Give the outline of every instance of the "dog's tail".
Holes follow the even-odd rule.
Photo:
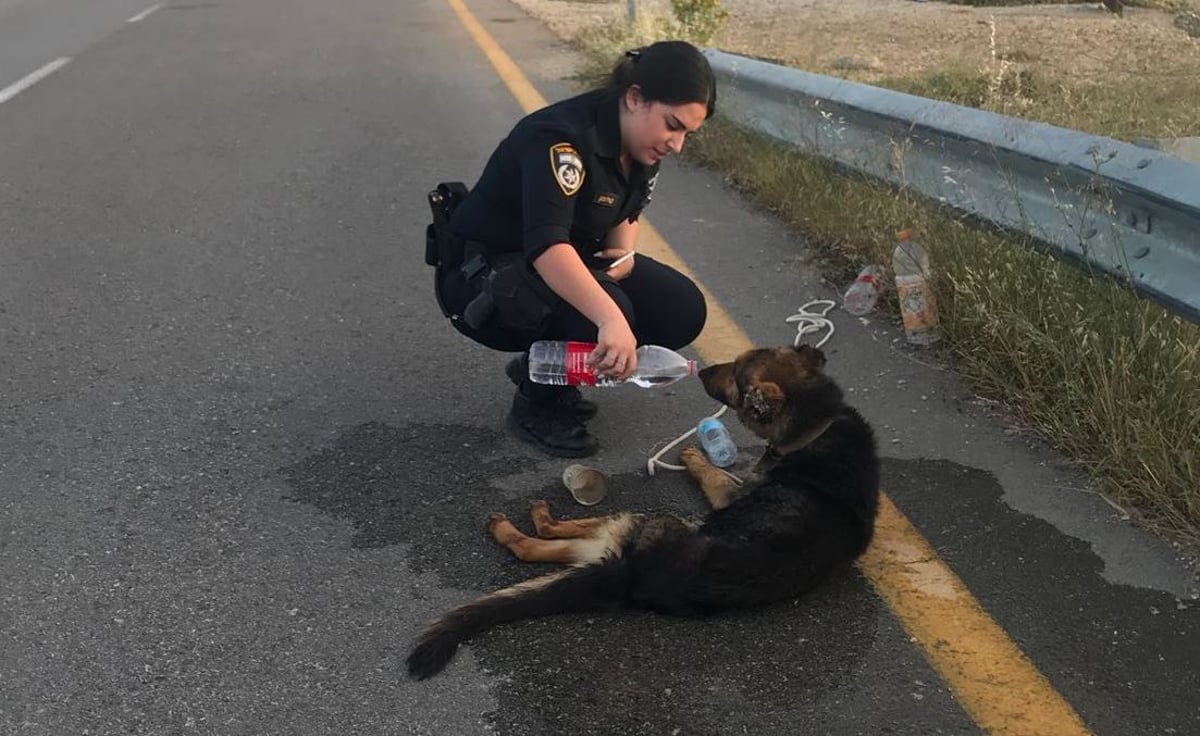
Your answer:
[[[455,655],[459,645],[474,636],[498,625],[523,619],[565,613],[594,610],[618,604],[624,596],[624,567],[619,559],[612,559],[582,567],[569,569],[530,580],[492,593],[443,615],[428,625],[418,637],[407,659],[408,674],[419,681],[434,676],[443,670]]]

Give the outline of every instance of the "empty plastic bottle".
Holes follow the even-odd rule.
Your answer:
[[[730,434],[724,424],[715,418],[710,417],[701,421],[696,429],[702,447],[712,464],[718,467],[727,467],[733,464],[737,460],[738,450]]]
[[[912,230],[902,230],[897,235],[898,242],[893,252],[893,269],[906,337],[909,343],[917,345],[929,345],[939,340],[938,327],[939,322],[936,299],[929,281],[930,265],[927,253],[915,239]]]
[[[843,310],[854,316],[864,316],[873,310],[877,303],[880,294],[881,280],[885,274],[882,266],[872,264],[864,267],[845,293],[843,301]]]
[[[637,348],[637,369],[625,382],[597,374],[594,368],[585,367],[586,359],[596,348],[595,343],[552,341],[537,341],[532,344],[529,351],[529,377],[531,381],[542,384],[608,386],[630,383],[647,388],[665,386],[674,383],[684,377],[693,375],[697,372],[696,362],[688,359],[669,349],[653,345],[645,345]]]

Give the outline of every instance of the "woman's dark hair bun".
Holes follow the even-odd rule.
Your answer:
[[[628,50],[612,69],[607,89],[615,96],[619,96],[632,86],[638,86],[643,98],[649,101],[677,105],[692,103],[705,104],[708,117],[715,111],[716,94],[715,80],[709,61],[700,50],[686,41],[661,41],[644,47]]]

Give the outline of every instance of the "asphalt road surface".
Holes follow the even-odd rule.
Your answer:
[[[469,644],[441,678],[408,682],[401,663],[418,626],[446,608],[535,573],[482,536],[488,511],[522,519],[530,499],[545,497],[561,515],[582,515],[556,480],[567,462],[540,457],[501,431],[511,394],[500,356],[466,342],[438,315],[422,255],[426,189],[447,178],[471,181],[522,111],[444,0],[258,0],[167,3],[153,11],[147,0],[0,0],[0,146],[0,734],[70,734],[972,734],[985,732],[868,581],[854,570],[800,601],[697,621],[633,613],[558,617],[501,627]],[[859,321],[835,310],[829,369],[876,428],[885,457],[884,488],[985,609],[1096,735],[1200,734],[1200,627],[1191,574],[1169,546],[1134,529],[1057,456],[981,403],[931,356],[906,351],[890,318]],[[719,175],[676,162],[665,168],[647,216],[754,343],[790,344],[795,331],[783,320],[808,300],[834,294],[806,261],[807,244],[727,188]],[[653,391],[627,387],[597,390],[602,453],[591,462],[610,476],[610,496],[595,510],[703,510],[699,494],[677,473],[645,474],[645,457],[715,408],[695,383]],[[548,99],[566,97],[576,56],[506,0],[469,0],[470,9]],[[755,443],[738,430],[747,457]]]

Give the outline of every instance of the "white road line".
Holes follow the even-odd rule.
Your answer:
[[[163,3],[158,3],[144,10],[126,21],[128,23],[136,23],[141,21],[151,14],[163,7]]]
[[[70,57],[62,57],[42,67],[0,91],[0,104],[6,102],[72,61]]]

